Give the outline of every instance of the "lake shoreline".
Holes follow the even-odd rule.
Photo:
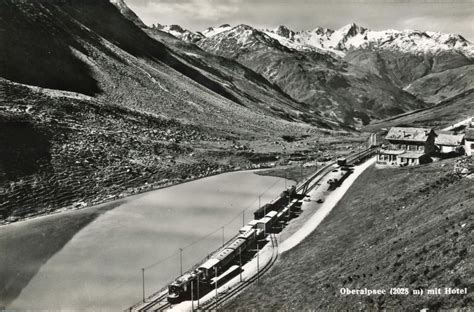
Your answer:
[[[114,201],[80,209],[64,210],[13,223],[0,227],[0,249],[7,251],[5,256],[0,257],[0,280],[5,281],[0,290],[0,308],[5,308],[14,303],[42,267],[54,256],[61,251],[68,242],[86,227],[96,220],[102,215],[123,205],[147,196],[148,191]],[[177,186],[211,177],[207,176],[191,181],[184,181],[178,184],[165,187],[152,191],[158,191],[173,186]],[[232,173],[248,172],[253,170],[239,170]]]
[[[0,250],[8,251],[3,254],[0,258],[0,278],[3,282],[2,288],[0,288],[0,310],[5,309],[18,297],[23,289],[47,261],[58,252],[81,230],[95,220],[102,214],[123,204],[123,201],[117,201],[96,206],[86,209],[66,211],[59,213],[42,216],[41,218],[36,218],[10,224],[9,227],[0,227]],[[21,259],[21,267],[19,266],[18,259]],[[14,270],[7,270],[12,267]],[[26,231],[22,231],[24,227]]]
[[[214,172],[208,175],[200,176],[191,179],[175,181],[154,187],[149,188],[145,190],[132,193],[128,193],[122,192],[121,194],[115,195],[111,198],[90,205],[79,207],[74,207],[68,206],[60,208],[47,212],[46,211],[38,212],[33,215],[23,217],[19,217],[15,221],[9,222],[0,219],[0,228],[14,224],[37,219],[67,212],[84,210],[87,209],[93,209],[105,205],[110,205],[117,201],[126,201],[134,198],[135,197],[141,196],[151,192],[176,186],[219,175],[227,173],[238,172],[255,172],[269,170],[273,168],[280,168],[278,167],[271,167],[269,168],[248,168],[218,172]],[[281,176],[270,174],[261,174],[264,176],[281,177]],[[123,197],[119,195],[124,194]]]

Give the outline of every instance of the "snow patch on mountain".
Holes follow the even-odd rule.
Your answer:
[[[370,48],[374,49],[393,50],[417,54],[428,53],[435,54],[447,51],[451,52],[456,51],[460,52],[469,57],[474,57],[474,48],[472,44],[460,35],[437,33],[439,32],[424,32],[413,30],[402,30],[404,31],[393,30],[373,31],[355,24],[350,24],[336,30],[321,28],[317,28],[311,31],[301,31],[297,32],[291,31],[294,34],[289,38],[280,34],[279,30],[263,30],[273,38],[278,40],[282,44],[294,49],[303,50],[314,48],[324,51],[332,52],[341,55],[351,49],[363,49]]]
[[[129,20],[136,24],[136,25],[140,27],[145,28],[146,26],[143,22],[127,5],[124,1],[125,0],[109,0],[121,13],[124,16]]]
[[[217,40],[223,35],[235,38],[238,43],[248,47],[256,39],[269,42],[276,40],[280,44],[291,49],[302,51],[311,51],[343,57],[347,51],[354,49],[372,49],[389,50],[415,54],[437,54],[445,52],[454,52],[461,53],[470,58],[474,58],[474,46],[460,35],[435,32],[425,32],[413,30],[405,30],[401,31],[392,29],[379,31],[373,31],[353,23],[336,30],[320,27],[311,30],[295,31],[285,26],[280,26],[275,29],[256,29],[246,25],[240,25],[233,27],[227,24],[216,27],[211,27],[201,32],[193,32],[182,29],[179,25],[163,26],[159,25],[161,30],[167,32],[180,39],[196,43],[201,40],[211,38]]]
[[[194,43],[204,38],[203,34],[199,33],[200,32],[196,33],[182,28],[181,26],[177,25],[166,25],[156,24],[151,27],[154,29],[160,30],[160,31],[168,33],[181,40]]]
[[[210,27],[203,31],[202,34],[206,37],[211,37],[216,35],[222,32],[227,31],[233,28],[233,27],[228,24],[225,24],[215,28],[214,27]]]

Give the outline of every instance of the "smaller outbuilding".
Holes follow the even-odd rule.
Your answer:
[[[466,131],[464,138],[464,146],[465,154],[469,156],[472,156],[474,152],[474,128],[468,128]]]
[[[417,165],[430,162],[432,160],[431,159],[428,155],[423,152],[417,151],[407,151],[403,153],[398,155],[397,156],[397,165],[402,166]]]
[[[463,154],[463,148],[462,141],[463,143],[464,134],[460,134],[450,131],[443,131],[439,130],[435,132],[437,135],[435,139],[435,144],[440,154],[448,154],[452,153]]]

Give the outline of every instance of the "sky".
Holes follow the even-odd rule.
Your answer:
[[[125,0],[131,9],[148,25],[159,23],[164,25],[177,24],[193,31],[202,31],[210,26],[247,24],[259,28],[275,28],[280,25],[284,25],[294,30],[310,30],[319,26],[336,29],[353,22],[373,30],[394,29],[400,30],[411,29],[426,31],[435,31],[460,34],[470,41],[474,43],[474,0],[340,0]]]

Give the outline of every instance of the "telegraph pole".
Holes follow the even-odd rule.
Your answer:
[[[140,269],[142,270],[142,297],[144,303],[145,301],[145,275],[144,271],[145,273],[145,268]]]
[[[242,213],[242,222],[243,220],[242,226],[245,226],[245,210],[243,210]]]
[[[183,275],[183,270],[182,259],[182,255],[183,249],[181,248],[179,248],[180,254],[180,275]]]
[[[192,310],[190,311],[194,312],[194,304],[193,291],[194,291],[193,287],[194,281],[191,281],[191,298]]]
[[[221,227],[222,231],[222,246],[224,246],[225,242],[224,230],[224,226]]]
[[[301,178],[300,176],[301,182],[305,179],[303,179],[303,163],[301,163],[300,172],[300,174]]]
[[[259,284],[259,245],[257,242],[257,284]]]
[[[217,311],[218,303],[218,290],[217,273],[217,267],[214,267],[215,275],[215,299],[216,309]]]
[[[290,195],[288,192],[288,199],[289,197],[288,202],[288,207],[289,221],[292,217],[291,216],[291,210],[290,199]]]
[[[240,275],[240,282],[242,282],[242,264],[241,251],[241,247],[239,247],[239,259]]]
[[[199,299],[200,301],[199,285],[200,272],[198,272],[197,279],[197,308],[199,309],[200,302]]]

